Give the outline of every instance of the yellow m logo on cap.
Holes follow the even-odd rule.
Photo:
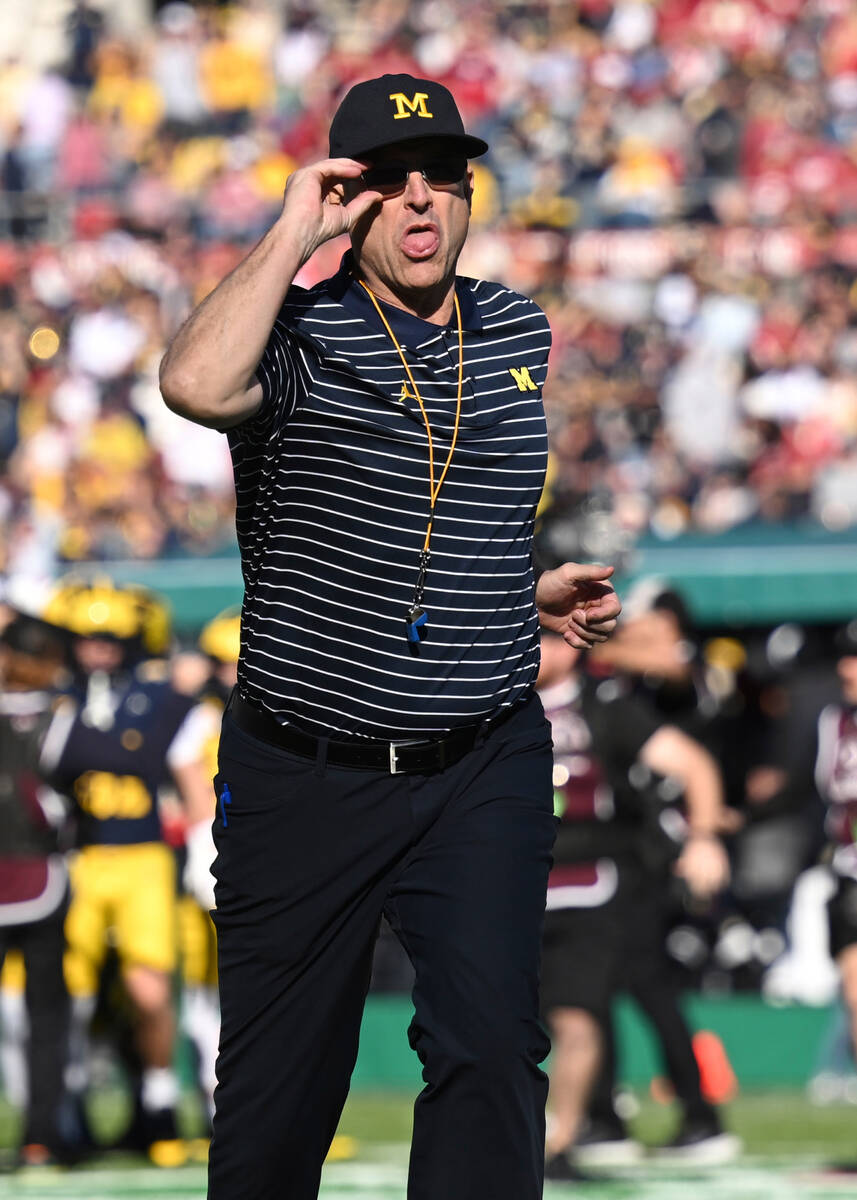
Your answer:
[[[527,391],[538,390],[537,384],[533,381],[528,367],[524,366],[516,369],[512,367],[508,368],[520,391]]]
[[[394,115],[394,119],[409,118],[414,115],[424,118],[430,118],[434,115],[426,109],[426,103],[429,94],[417,92],[411,100],[402,92],[390,94],[389,98],[395,102],[397,111]]]

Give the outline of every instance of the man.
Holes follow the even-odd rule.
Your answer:
[[[541,401],[550,337],[546,318],[534,304],[498,285],[456,277],[456,264],[467,233],[473,177],[466,159],[488,148],[466,132],[450,92],[435,83],[400,74],[359,83],[345,96],[331,124],[329,159],[295,172],[287,185],[282,216],[245,261],[208,297],[180,330],[162,364],[161,388],[169,406],[191,419],[228,430],[236,476],[238,533],[245,581],[239,683],[225,715],[219,761],[215,875],[222,1026],[209,1187],[212,1200],[317,1197],[321,1166],[347,1094],[378,924],[384,912],[415,964],[415,1015],[409,1033],[427,1084],[416,1104],[409,1188],[410,1200],[482,1196],[531,1200],[542,1193],[546,1040],[539,1024],[537,986],[540,929],[553,833],[550,736],[532,687],[538,665],[538,615],[575,645],[592,645],[612,632],[619,609],[607,568],[569,564],[543,575],[534,595],[530,539],[545,468],[546,434]],[[348,231],[353,247],[336,276],[307,292],[290,284],[319,244]]]
[[[60,842],[66,810],[59,797],[41,782],[42,754],[55,720],[54,701],[63,663],[63,645],[55,630],[27,616],[12,613],[0,637],[0,968],[11,950],[19,950],[27,976],[24,985],[26,1068],[22,1082],[26,1108],[18,1161],[24,1167],[70,1162],[74,1157],[73,1136],[64,1083],[69,1027],[69,1001],[63,978],[64,933],[63,924],[68,904],[68,876]]]
[[[215,933],[209,910],[210,904],[201,904],[193,892],[185,889],[178,902],[180,962],[183,983],[181,1021],[195,1052],[197,1082],[205,1103],[208,1120],[213,1114],[213,1096],[216,1083],[215,1067],[220,1025],[220,1016],[217,995],[217,971]],[[240,642],[240,616],[237,608],[223,611],[206,624],[200,633],[197,654],[189,652],[175,657],[172,663],[172,681],[177,690],[192,694],[212,715],[212,731],[201,748],[209,779],[213,779],[217,770],[217,747],[223,711],[236,681]],[[177,813],[170,838],[177,848],[179,863],[186,857],[184,820]]]
[[[547,632],[543,637],[539,689],[553,731],[555,803],[561,821],[549,883],[544,937],[542,1003],[555,1045],[551,1073],[552,1126],[548,1138],[548,1177],[570,1181],[580,1176],[572,1157],[605,1051],[602,1032],[610,1027],[610,1002],[622,984],[627,962],[646,956],[644,972],[649,988],[661,988],[677,1031],[671,1031],[665,1047],[670,1071],[677,1065],[679,1078],[692,1077],[688,1090],[709,1119],[717,1121],[702,1100],[689,1036],[671,987],[664,980],[663,950],[657,918],[657,893],[667,886],[661,871],[652,870],[655,853],[664,865],[674,856],[674,869],[696,897],[708,898],[728,880],[728,859],[718,835],[723,819],[722,785],[716,763],[702,746],[636,698],[617,678],[590,678],[576,670],[579,651]],[[681,787],[686,807],[686,825],[678,811],[662,810],[650,831],[644,792],[654,777],[668,778]],[[716,1129],[716,1139],[706,1125],[711,1156],[735,1153],[736,1140]],[[618,1136],[610,1149],[627,1153],[634,1146]]]
[[[838,630],[833,641],[836,655],[835,679],[813,673],[796,684],[775,746],[776,756],[771,765],[780,772],[782,782],[779,792],[772,798],[778,807],[793,808],[798,801],[822,803],[827,847],[825,855],[833,874],[836,889],[828,904],[829,950],[840,972],[842,995],[850,1030],[852,1053],[857,1057],[857,618]]]
[[[627,724],[642,718],[653,729],[664,728],[686,736],[671,747],[674,762],[666,783],[668,793],[675,779],[690,774],[690,787],[682,786],[691,805],[700,792],[733,791],[738,781],[735,762],[739,753],[725,753],[730,731],[721,700],[709,689],[689,611],[679,594],[658,578],[641,580],[626,597],[622,628],[610,642],[594,648],[588,656],[588,672],[614,672],[618,679],[606,687],[620,686],[622,698],[617,702],[631,714]],[[691,1034],[680,1005],[681,994],[676,974],[663,950],[673,910],[683,908],[670,884],[668,859],[646,852],[636,854],[637,899],[624,916],[625,938],[621,984],[650,1021],[681,1116],[672,1139],[657,1149],[659,1159],[712,1164],[733,1158],[740,1148],[737,1137],[724,1131],[716,1108],[705,1099]],[[587,1127],[576,1145],[575,1159],[585,1165],[617,1156],[629,1138],[612,1104],[616,1067],[613,1022],[604,1022],[602,1067],[590,1100]],[[594,754],[611,758],[616,754],[610,727],[597,720],[593,724]],[[635,797],[637,813],[657,802],[662,786],[648,786]],[[721,806],[718,833],[734,832],[739,819],[734,809]],[[654,849],[651,821],[648,832],[639,837],[638,849]],[[701,921],[707,905],[697,896],[693,908]],[[701,753],[702,765],[689,771]],[[594,712],[609,711],[596,704]],[[597,701],[602,690],[592,692]]]
[[[117,949],[123,982],[134,1013],[136,1050],[141,1066],[139,1108],[132,1137],[156,1165],[170,1166],[185,1161],[189,1152],[175,1125],[179,1086],[173,1067],[175,1024],[172,978],[176,965],[176,872],[173,852],[163,841],[158,799],[159,788],[171,782],[185,806],[189,826],[186,880],[211,904],[209,823],[213,804],[210,782],[201,762],[202,746],[214,723],[202,706],[171,688],[165,663],[145,656],[165,654],[169,640],[168,618],[161,602],[141,588],[117,586],[107,579],[61,581],[46,607],[45,616],[71,633],[76,680],[71,692],[76,702],[62,732],[53,730],[49,779],[76,803],[78,851],[72,865],[72,900],[66,923],[68,946],[66,974],[73,1001],[77,1086],[84,1087],[86,1032],[95,1006],[100,975],[111,940]]]

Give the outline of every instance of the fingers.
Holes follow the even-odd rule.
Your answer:
[[[567,630],[563,630],[563,636],[568,643],[579,649],[588,649],[597,644],[606,642],[616,626],[615,620],[593,625],[589,615],[584,609],[576,609],[569,615]]]
[[[298,169],[291,174],[286,183],[286,193],[287,197],[297,192],[303,192],[309,184],[313,192],[317,186],[323,197],[330,194],[338,181],[358,178],[366,168],[366,164],[347,158],[336,158],[323,160]]]
[[[599,598],[587,600],[585,610],[589,624],[605,626],[610,623],[614,628],[622,610],[622,606],[617,594],[611,588]]]
[[[366,164],[350,158],[330,158],[298,169],[288,179],[285,190],[282,219],[302,242],[302,261],[306,261],[318,246],[332,238],[349,232],[361,218],[383,198],[376,192],[362,190],[353,183],[366,168]],[[349,193],[353,197],[346,203]]]
[[[347,217],[348,229],[352,229],[357,222],[377,204],[381,203],[383,199],[379,192],[365,191],[353,198],[348,204],[343,207],[343,212]]]
[[[317,173],[322,179],[327,180],[331,178],[356,178],[367,168],[368,164],[349,158],[333,158],[320,161],[305,168],[306,170]]]
[[[574,562],[568,562],[558,568],[562,573],[567,583],[572,584],[576,581],[602,581],[610,578],[614,572],[614,567],[601,564],[581,564]]]
[[[565,585],[573,595],[577,605],[585,603],[591,621],[602,621],[616,619],[621,611],[621,603],[609,578],[614,572],[614,567],[597,564],[586,564],[566,563],[557,570]]]
[[[589,648],[597,644],[606,642],[615,630],[621,607],[618,597],[612,589],[598,601],[588,600],[578,604],[571,610],[568,620],[568,632],[578,640],[568,643],[582,649]]]
[[[568,644],[577,649],[585,650],[607,640],[615,629],[622,606],[612,584],[607,581],[615,568],[598,564],[567,563],[562,566],[542,574],[535,589],[541,624],[562,635]]]

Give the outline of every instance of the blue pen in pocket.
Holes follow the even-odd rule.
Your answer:
[[[223,783],[219,796],[220,809],[224,828],[228,826],[226,810],[226,805],[231,804],[232,800],[231,792],[228,783]]]

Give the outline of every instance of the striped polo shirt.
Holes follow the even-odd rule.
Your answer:
[[[551,337],[547,319],[534,302],[497,284],[458,277],[456,284],[464,331],[464,388],[458,441],[436,507],[424,604],[430,620],[418,647],[407,640],[405,614],[412,603],[429,509],[429,452],[424,422],[399,355],[366,294],[351,275],[349,254],[336,275],[309,290],[290,288],[256,372],[263,389],[263,405],[250,419],[227,431],[236,480],[236,521],[245,587],[239,679],[240,693],[284,722],[339,739],[433,737],[493,715],[517,700],[534,683],[539,656],[531,546],[535,513],[546,469],[547,443],[542,397]],[[425,405],[433,437],[436,481],[449,450],[456,409],[459,352],[456,317],[444,328],[384,305]]]

